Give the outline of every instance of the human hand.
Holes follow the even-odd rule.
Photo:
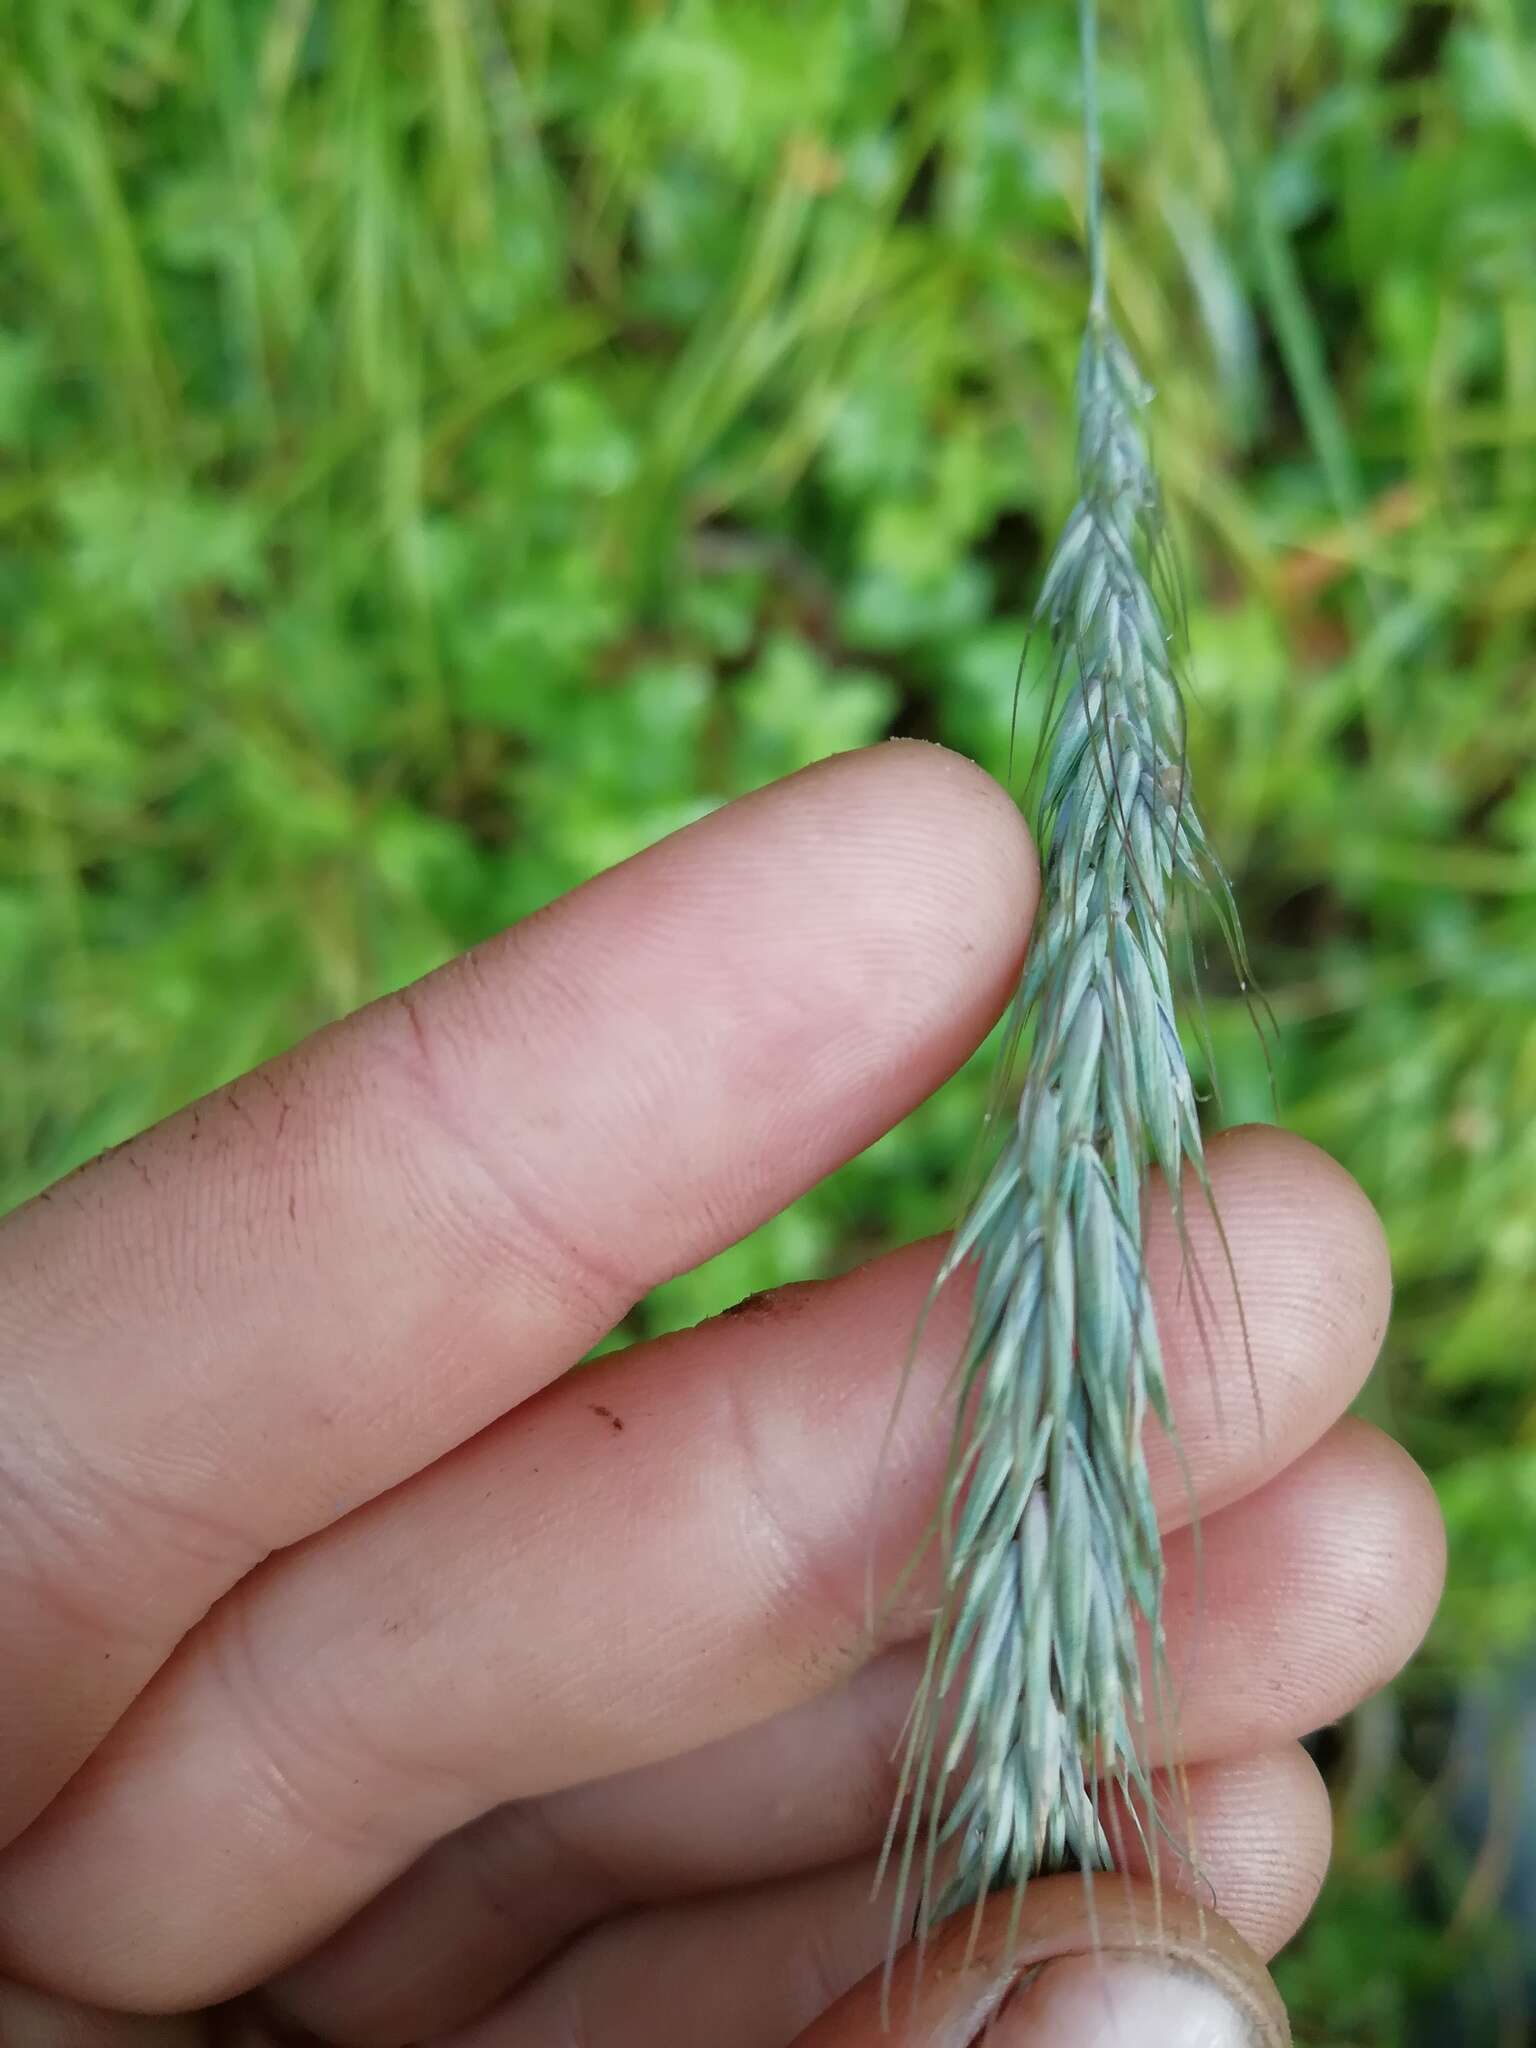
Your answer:
[[[632,2048],[873,2041],[869,1987],[817,2020],[883,1953],[890,1909],[869,1890],[924,1625],[921,1585],[868,1641],[865,1572],[893,1581],[932,1509],[948,1436],[944,1387],[964,1318],[953,1300],[931,1317],[885,1464],[881,1438],[938,1250],[914,1246],[837,1280],[792,1289],[574,1376],[566,1370],[651,1287],[735,1240],[903,1116],[973,1049],[1016,983],[1034,867],[1016,808],[977,770],[936,749],[903,743],[827,763],[707,818],[403,994],[384,1000],[59,1184],[0,1231],[0,1956],[0,2042],[98,2048],[283,2040],[295,2026],[340,2044]],[[1296,1737],[1347,1709],[1399,1667],[1427,1623],[1440,1581],[1440,1524],[1424,1481],[1388,1439],[1342,1414],[1373,1360],[1388,1310],[1381,1229],[1341,1169],[1296,1139],[1254,1129],[1216,1141],[1209,1158],[1242,1299],[1262,1421],[1213,1229],[1191,1213],[1209,1296],[1202,1344],[1166,1218],[1149,1252],[1184,1458],[1152,1445],[1168,1543],[1171,1668],[1186,1681],[1177,1737],[1205,1882],[1232,1925],[1263,1955],[1288,1938],[1310,1907],[1327,1857],[1328,1802]],[[1082,1947],[1082,1888],[1030,1891],[1019,1958]],[[940,1956],[923,1996],[971,2000],[911,2039],[963,2041],[1001,1996]],[[1014,2000],[1000,2041],[1058,2037],[1018,2031],[1050,1971]],[[1119,1880],[1101,1881],[1101,1905],[1119,1927]]]

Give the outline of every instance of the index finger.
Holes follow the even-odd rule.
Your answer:
[[[20,1830],[85,1757],[190,1626],[263,1555],[300,1540],[464,1441],[572,1362],[649,1288],[741,1236],[905,1113],[970,1051],[999,1010],[1017,973],[1035,872],[1018,811],[981,771],[938,749],[905,742],[823,764],[690,827],[411,989],[375,1005],[93,1165],[14,1216],[0,1238],[0,1724],[6,1731],[0,1841]]]

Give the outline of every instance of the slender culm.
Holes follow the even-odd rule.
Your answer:
[[[1078,372],[1078,496],[1047,570],[1036,620],[1052,651],[1053,691],[1033,787],[1044,872],[1042,911],[1016,1020],[1031,1026],[1018,1103],[999,1157],[948,1253],[944,1276],[974,1268],[974,1308],[959,1378],[955,1436],[936,1524],[944,1587],[904,1752],[897,1917],[904,1932],[1051,1868],[1108,1869],[1117,1855],[1106,1799],[1155,1827],[1139,1731],[1160,1709],[1144,1692],[1139,1629],[1162,1656],[1162,1552],[1142,1444],[1149,1413],[1167,1423],[1162,1362],[1145,1282],[1142,1209],[1148,1171],[1161,1167],[1176,1199],[1184,1171],[1206,1184],[1196,1097],[1175,1017],[1169,941],[1200,897],[1235,942],[1231,897],[1187,791],[1182,700],[1173,660],[1167,544],[1141,420],[1148,393],[1110,319],[1101,215],[1093,0],[1082,0],[1091,299]]]

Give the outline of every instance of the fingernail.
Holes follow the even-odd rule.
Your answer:
[[[1273,2048],[1279,2048],[1275,2033],[1250,2007],[1246,2013],[1222,1985],[1180,1960],[1110,1951],[1062,1958],[1025,1977],[976,2040],[987,2048],[1049,2048],[1068,2043],[1074,2048]]]

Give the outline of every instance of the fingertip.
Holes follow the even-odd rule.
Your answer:
[[[991,777],[965,758],[928,742],[901,740],[825,759],[675,835],[665,859],[677,907],[709,901],[717,920],[727,903],[743,929],[749,924],[759,998],[777,983],[794,992],[795,1023],[808,1023],[814,1007],[816,1034],[837,1060],[870,1060],[904,1079],[908,1097],[892,1108],[902,1113],[972,1052],[1016,989],[1038,894],[1038,870],[1032,841],[1017,805]]]
[[[1177,1745],[1184,1758],[1207,1762],[1240,1758],[1333,1722],[1390,1683],[1414,1654],[1432,1621],[1440,1590],[1445,1546],[1433,1492],[1406,1454],[1378,1429],[1349,1416],[1334,1425],[1323,1440],[1259,1490],[1206,1521],[1197,1537],[1185,1530],[1170,1543],[1164,1603],[1166,1662],[1179,1687]]]
[[[1233,1909],[1237,1901],[1223,1908],[1260,1954],[1270,1959],[1297,1935],[1314,1908],[1326,1880],[1332,1856],[1334,1828],[1332,1802],[1327,1783],[1312,1756],[1298,1742],[1254,1760],[1254,1769],[1264,1775],[1271,1798],[1286,1817],[1284,1873],[1288,1883],[1269,1883],[1244,1922]]]
[[[1284,1130],[1255,1124],[1218,1134],[1207,1147],[1208,1191],[1187,1175],[1180,1217],[1165,1200],[1155,1206],[1148,1222],[1148,1264],[1156,1293],[1179,1450],[1152,1438],[1148,1449],[1159,1472],[1159,1490],[1177,1521],[1197,1491],[1206,1512],[1238,1498],[1314,1445],[1354,1400],[1376,1360],[1390,1315],[1391,1277],[1383,1228],[1367,1197],[1350,1175],[1320,1149]]]
[[[1447,1538],[1443,1511],[1430,1479],[1405,1449],[1387,1433],[1360,1417],[1348,1416],[1334,1428],[1324,1448],[1334,1461],[1333,1483],[1339,1503],[1350,1512],[1352,1539],[1346,1561],[1360,1585],[1359,1624],[1362,1636],[1380,1635],[1382,1641],[1377,1686],[1394,1678],[1420,1646],[1434,1618],[1444,1586],[1447,1563]]]
[[[1335,1306],[1349,1315],[1354,1329],[1373,1363],[1388,1326],[1393,1295],[1390,1252],[1383,1221],[1359,1182],[1333,1156],[1301,1136],[1272,1125],[1248,1124],[1219,1133],[1207,1148],[1210,1171],[1226,1199],[1266,1201],[1324,1254],[1319,1273]]]
[[[822,759],[711,814],[588,886],[631,935],[656,921],[714,934],[712,949],[689,973],[706,976],[749,956],[758,1003],[789,1000],[795,1017],[829,1044],[845,1033],[872,1055],[893,1055],[921,1094],[934,1087],[982,1038],[1016,986],[1038,895],[1038,865],[1025,821],[1009,795],[972,761],[927,741],[899,740]]]
[[[1270,1958],[1294,1936],[1312,1909],[1326,1874],[1332,1845],[1332,1815],[1328,1791],[1315,1764],[1297,1740],[1231,1758],[1188,1765],[1160,1774],[1156,1805],[1160,1825],[1151,1828],[1144,1802],[1118,1790],[1106,1794],[1107,1826],[1118,1866],[1141,1882],[1156,1883],[1219,1912],[1260,1957]]]
[[[1203,1866],[1219,1873],[1214,1883],[1215,1906],[1262,1958],[1271,1958],[1294,1937],[1313,1909],[1327,1874],[1332,1848],[1333,1823],[1330,1796],[1317,1765],[1298,1741],[1244,1759],[1203,1767],[1192,1773],[1200,1812],[1200,1834],[1195,1848]]]
[[[943,746],[917,739],[898,739],[819,762],[794,781],[832,790],[854,838],[868,840],[900,876],[914,861],[944,895],[952,932],[965,951],[1001,959],[1015,976],[1039,894],[1039,864],[1033,840],[1018,804],[994,778],[972,760]],[[986,958],[976,964],[985,973]]]

